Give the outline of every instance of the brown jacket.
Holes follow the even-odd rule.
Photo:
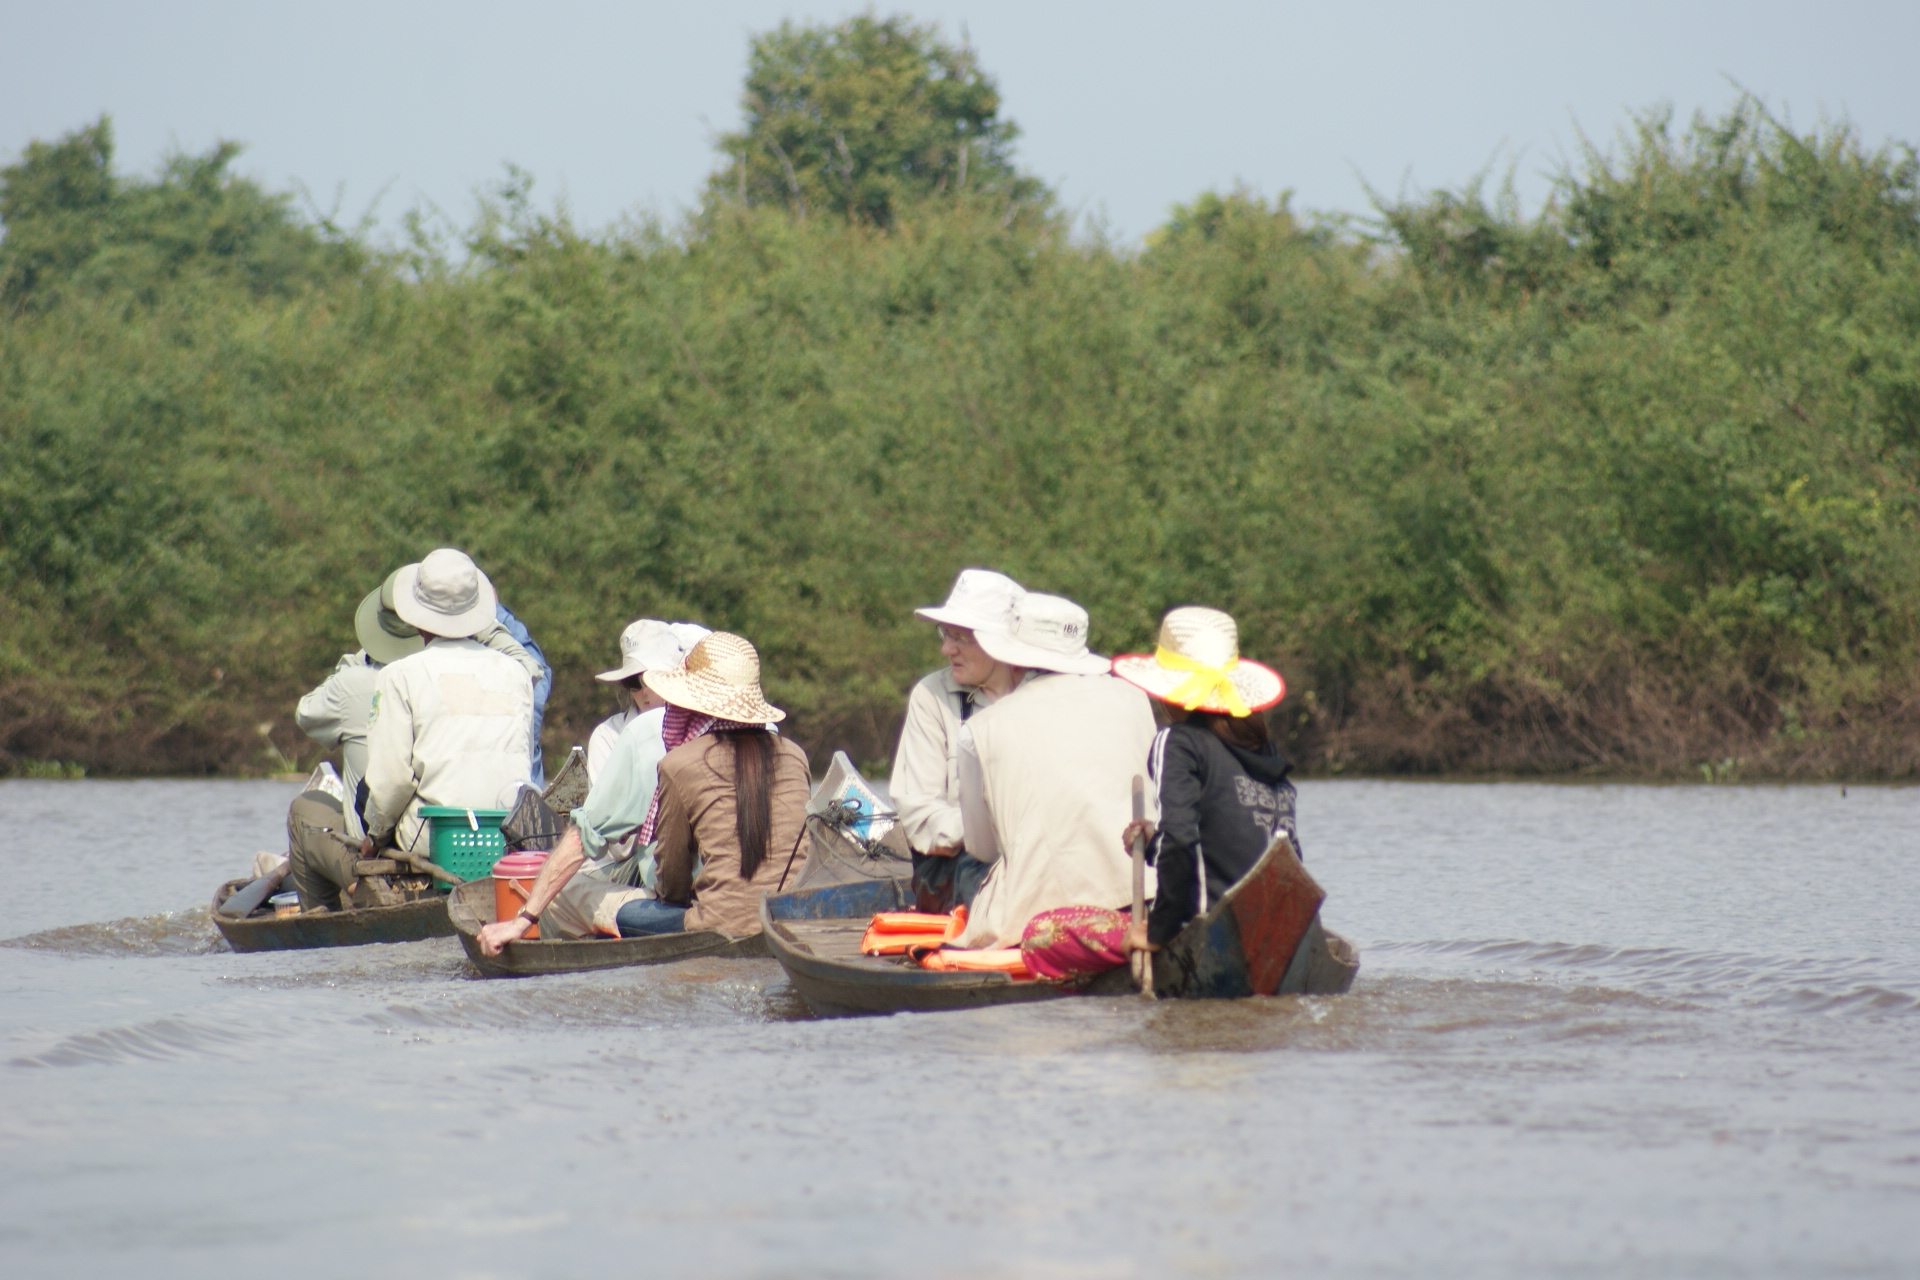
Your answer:
[[[656,885],[661,900],[678,905],[691,901],[683,926],[687,931],[714,929],[738,938],[760,933],[759,902],[778,887],[785,873],[788,888],[798,881],[807,850],[798,848],[812,782],[806,754],[788,739],[776,736],[770,783],[771,831],[766,855],[751,882],[741,880],[741,854],[737,833],[732,751],[724,740],[708,733],[683,744],[662,758],[658,771],[662,797],[656,833]],[[697,878],[692,874],[696,859],[701,863]]]

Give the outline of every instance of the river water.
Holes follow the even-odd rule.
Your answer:
[[[521,982],[471,979],[455,941],[242,957],[218,943],[203,905],[217,882],[279,842],[290,786],[263,782],[0,782],[0,994],[0,1275],[488,1276],[1045,1277],[1306,1275],[1368,1277],[1909,1276],[1920,1273],[1920,790],[1304,782],[1299,817],[1309,865],[1331,894],[1324,916],[1363,948],[1364,971],[1347,998],[1158,1004],[1118,998],[858,1021],[811,1021],[771,961],[722,961]]]

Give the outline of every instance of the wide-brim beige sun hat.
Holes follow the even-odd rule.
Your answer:
[[[425,643],[418,630],[381,605],[382,588],[375,588],[362,600],[355,613],[354,623],[356,635],[361,646],[371,660],[383,666],[422,649]]]
[[[1004,629],[975,628],[975,641],[992,659],[1012,666],[1069,674],[1089,675],[1106,674],[1110,669],[1109,659],[1088,651],[1089,620],[1085,610],[1068,599],[1041,593],[1027,592],[1013,605],[1012,616]]]
[[[393,608],[400,618],[426,633],[447,638],[470,638],[497,622],[497,595],[490,581],[466,554],[451,548],[439,548],[429,554],[419,563],[402,567],[393,577]]]
[[[1010,621],[1013,608],[1026,591],[1017,582],[999,572],[976,568],[966,568],[959,573],[944,604],[915,609],[916,616],[927,621],[977,631],[983,629],[1005,629]]]
[[[711,633],[707,628],[692,623],[670,623],[654,619],[638,619],[624,629],[620,638],[622,662],[618,668],[595,675],[598,681],[616,683],[649,670],[682,666],[690,647]]]
[[[642,682],[673,706],[749,725],[782,721],[786,713],[767,702],[761,688],[759,656],[754,646],[744,638],[728,632],[713,632],[691,646],[683,666],[643,671]]]
[[[1120,655],[1113,660],[1112,672],[1157,698],[1190,710],[1245,716],[1279,703],[1285,695],[1285,681],[1276,670],[1239,657],[1237,625],[1231,615],[1216,609],[1194,606],[1172,609],[1162,621],[1155,655]]]

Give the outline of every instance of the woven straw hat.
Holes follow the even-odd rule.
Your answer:
[[[710,634],[709,629],[690,623],[670,623],[653,619],[639,619],[625,628],[620,638],[622,661],[618,668],[595,675],[597,680],[612,683],[621,681],[647,670],[678,667],[684,663],[688,650],[701,639]]]
[[[969,567],[960,571],[944,604],[916,609],[916,616],[927,621],[974,630],[1007,628],[1013,609],[1025,592],[1014,580],[998,572]]]
[[[491,582],[465,553],[447,547],[430,552],[420,563],[403,567],[392,577],[393,610],[400,618],[425,632],[448,638],[470,638],[497,622],[497,597]]]
[[[1113,673],[1162,700],[1193,710],[1243,716],[1277,704],[1285,695],[1285,683],[1279,673],[1263,665],[1239,658],[1237,625],[1228,613],[1206,607],[1184,607],[1171,610],[1162,621],[1155,655],[1123,655],[1113,659]]]
[[[713,632],[692,646],[682,667],[646,670],[642,675],[643,683],[672,705],[727,720],[750,724],[777,722],[786,714],[766,701],[760,685],[760,661],[756,648],[744,638],[731,633]]]
[[[1009,622],[1001,629],[976,628],[975,638],[980,647],[996,661],[1024,668],[1080,675],[1106,674],[1110,667],[1107,659],[1089,652],[1087,642],[1089,624],[1087,612],[1074,602],[1057,596],[1028,592],[1015,602]]]
[[[356,610],[354,622],[356,635],[362,648],[373,662],[386,665],[423,648],[425,643],[416,628],[402,620],[391,609],[382,607],[382,588],[376,588],[365,597]]]

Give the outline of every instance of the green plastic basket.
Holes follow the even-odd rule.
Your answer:
[[[430,832],[428,856],[432,862],[466,881],[488,876],[494,864],[506,851],[506,840],[500,828],[509,811],[496,809],[470,809],[445,806],[422,806],[418,812],[428,822]]]

